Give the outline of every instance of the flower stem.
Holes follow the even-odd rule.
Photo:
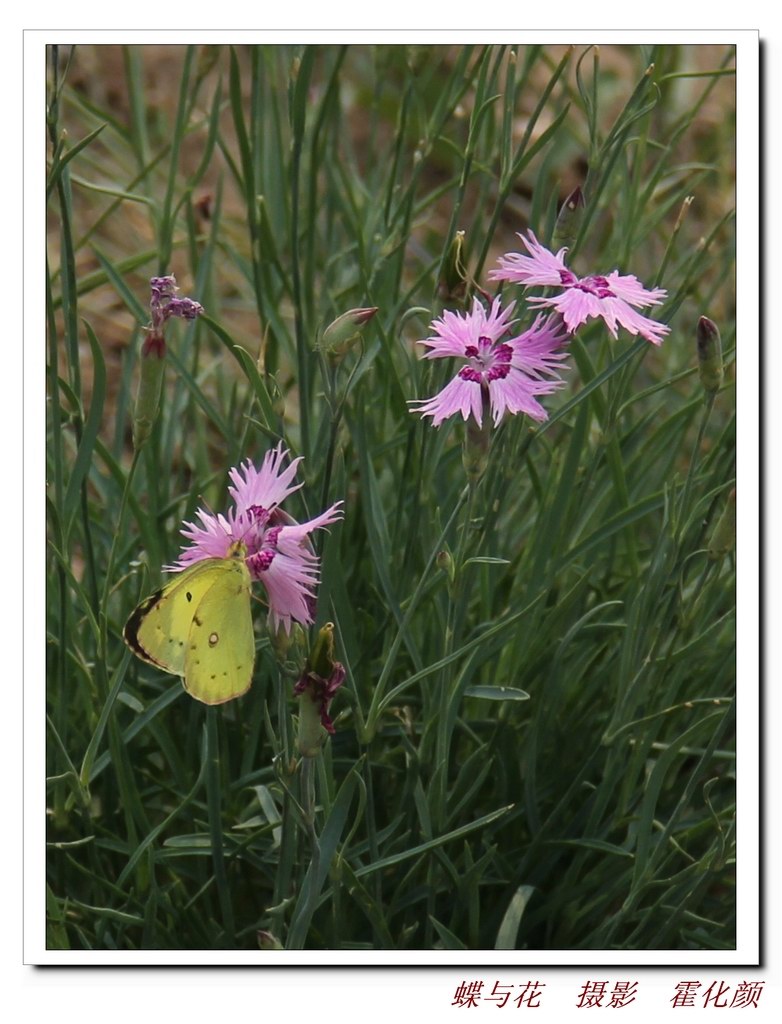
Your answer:
[[[217,713],[215,708],[211,707],[206,709],[206,782],[208,818],[212,852],[214,875],[223,924],[225,947],[232,948],[234,944],[234,922],[230,891],[228,886],[224,855],[221,815],[221,797],[220,762]]]
[[[432,803],[432,819],[434,828],[444,828],[447,790],[448,758],[452,727],[451,703],[453,695],[452,678],[447,666],[441,670],[438,686],[438,707],[435,745],[434,776],[435,787]],[[443,658],[447,659],[453,652],[456,633],[461,630],[469,594],[465,581],[464,561],[468,545],[467,538],[472,520],[475,506],[477,483],[471,483],[462,521],[455,560],[455,575],[451,590],[443,649]]]
[[[379,719],[383,712],[385,705],[384,700],[386,687],[408,624],[412,619],[425,588],[429,575],[449,531],[459,511],[469,495],[469,488],[465,487],[461,493],[453,510],[430,554],[415,590],[407,606],[373,693],[371,705],[368,711],[363,739],[367,743],[373,736]]]
[[[307,870],[303,884],[307,887],[306,902],[300,914],[296,914],[296,920],[288,936],[286,948],[303,949],[303,942],[318,903],[320,889],[316,881],[319,875],[321,855],[320,844],[315,825],[315,784],[314,769],[316,757],[302,757],[300,764],[300,798],[301,810],[310,845],[310,864]]]
[[[690,498],[698,456],[712,410],[716,393],[707,393],[705,397],[705,406],[698,433],[693,449],[688,472],[681,496],[675,528],[675,533],[679,544],[681,544],[684,527],[684,518]]]

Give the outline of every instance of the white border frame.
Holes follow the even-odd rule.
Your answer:
[[[531,966],[746,966],[759,963],[759,769],[758,756],[760,663],[758,650],[759,596],[759,421],[757,407],[759,384],[759,231],[758,32],[750,31],[513,31],[339,31],[192,31],[172,32],[126,31],[26,31],[24,37],[25,82],[24,99],[25,220],[24,283],[24,389],[25,395],[24,484],[25,509],[24,668],[24,963],[57,965],[270,965],[345,966],[347,956],[352,966],[513,966],[531,976]],[[156,951],[132,952],[46,950],[44,874],[45,824],[42,808],[45,715],[44,608],[39,589],[45,578],[45,527],[43,503],[45,431],[41,406],[41,386],[45,379],[43,262],[44,240],[42,201],[44,176],[42,114],[45,107],[44,48],[49,43],[133,43],[147,45],[191,43],[308,42],[333,44],[341,40],[353,43],[450,42],[572,43],[734,45],[737,49],[737,335],[741,352],[737,380],[738,434],[737,508],[738,556],[737,671],[740,695],[738,722],[738,922],[736,951],[650,951],[644,954],[609,951],[416,951],[412,954],[389,951],[356,952]]]

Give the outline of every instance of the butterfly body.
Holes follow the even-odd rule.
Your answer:
[[[208,558],[198,561],[139,604],[129,618],[123,630],[123,639],[137,656],[165,671],[182,677],[184,688],[195,698],[209,705],[219,704],[242,695],[251,686],[254,664],[255,648],[250,601],[251,595],[251,578],[244,560],[246,552],[243,544],[233,544],[226,558]]]

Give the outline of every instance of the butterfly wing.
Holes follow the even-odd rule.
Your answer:
[[[220,567],[226,560],[209,558],[198,562],[144,600],[132,613],[123,630],[123,639],[137,656],[167,672],[177,675],[184,675],[186,649],[196,609],[220,575]]]
[[[222,703],[242,695],[249,689],[252,681],[255,653],[255,645],[250,602],[251,578],[242,558],[220,560],[220,568],[198,603],[193,617],[184,651],[184,687],[194,698],[211,705]]]

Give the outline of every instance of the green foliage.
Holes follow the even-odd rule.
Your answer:
[[[362,46],[195,48],[143,46],[51,50],[49,91],[48,432],[48,944],[59,949],[258,948],[260,930],[292,949],[726,949],[735,946],[734,813],[735,567],[730,540],[709,546],[735,483],[732,52],[718,47],[607,48]],[[317,757],[295,760],[295,657],[281,663],[256,607],[257,671],[248,695],[216,709],[197,704],[172,678],[133,658],[121,641],[122,623],[178,552],[178,529],[200,503],[224,510],[228,468],[247,457],[257,462],[278,439],[299,456],[304,486],[285,507],[301,520],[344,498],[345,520],[322,535],[318,627],[331,620],[347,680],[333,702],[336,732]],[[578,273],[621,271],[668,290],[668,303],[654,314],[673,328],[659,349],[591,321],[574,340],[567,387],[547,400],[548,422],[509,418],[493,433],[485,474],[468,487],[461,462],[461,423],[423,424],[405,404],[442,386],[449,368],[418,360],[414,343],[443,308],[437,285],[458,230],[469,302],[494,261],[527,225],[549,244],[561,204],[578,183],[586,196],[569,257]],[[133,455],[131,418],[150,276],[170,272],[207,313],[194,323],[170,325],[162,407],[145,448]],[[720,326],[725,372],[719,390],[705,395],[698,377],[696,325],[703,314]],[[318,343],[326,326],[349,309],[379,308],[342,360],[327,360]]]

